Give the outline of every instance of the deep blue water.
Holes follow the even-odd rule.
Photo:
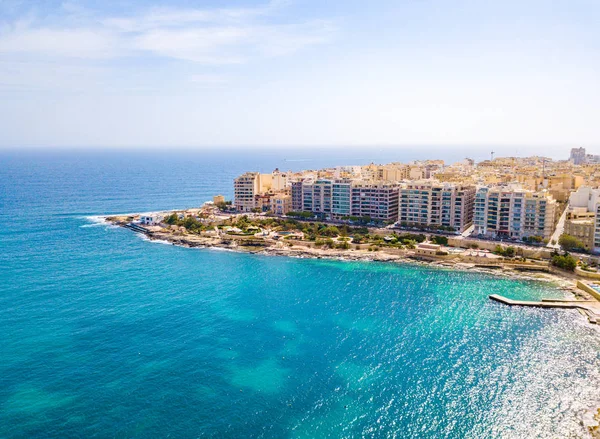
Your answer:
[[[197,206],[218,192],[231,196],[233,177],[245,170],[300,169],[339,164],[360,164],[371,160],[353,152],[194,152],[0,152],[0,437],[239,437],[290,438],[388,437],[407,438],[584,438],[578,417],[600,400],[600,336],[577,312],[508,308],[486,299],[492,291],[516,298],[536,298],[562,295],[548,284],[501,279],[485,275],[403,265],[295,259],[181,248],[146,241],[126,230],[98,225],[88,218],[93,215]],[[375,150],[373,161],[404,160],[408,157]]]

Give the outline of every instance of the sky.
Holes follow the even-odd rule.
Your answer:
[[[525,146],[543,153],[580,145],[600,154],[600,0],[286,0],[176,1],[106,0],[40,1],[0,0],[0,148],[51,147],[194,147],[245,146],[249,147],[336,146],[420,147],[426,145],[470,146],[487,150],[490,145]]]

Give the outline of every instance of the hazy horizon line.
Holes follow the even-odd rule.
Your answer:
[[[493,151],[494,158],[505,157],[530,157],[535,156],[546,157],[556,160],[568,160],[571,148],[584,146],[590,154],[600,149],[589,145],[573,144],[526,144],[522,145],[484,144],[452,144],[404,143],[406,144],[345,144],[303,145],[299,144],[293,145],[255,145],[212,145],[190,146],[186,145],[178,146],[161,145],[121,146],[108,145],[102,146],[73,146],[65,145],[35,146],[31,145],[23,146],[0,146],[0,153],[110,153],[119,151],[123,153],[134,152],[162,153],[223,152],[236,153],[234,152],[278,153],[283,155],[287,152],[296,156],[301,152],[312,154],[320,152],[333,153],[337,152],[370,154],[393,152],[394,148],[397,152],[410,152],[411,148],[419,147],[420,151],[413,151],[417,157],[413,160],[431,160],[442,159],[446,156],[451,155],[457,156],[462,150],[465,158],[472,158],[480,161],[489,159]],[[420,158],[425,154],[431,155],[427,158]],[[302,159],[315,159],[310,156]]]

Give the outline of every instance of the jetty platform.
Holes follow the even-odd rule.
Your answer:
[[[579,300],[557,299],[543,299],[540,301],[531,301],[513,300],[497,294],[493,294],[488,297],[494,301],[510,306],[523,306],[543,308],[577,309],[587,316],[590,323],[600,324],[600,302],[593,300]]]

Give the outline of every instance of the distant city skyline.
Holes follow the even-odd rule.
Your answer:
[[[414,0],[361,2],[356,0],[324,2],[313,0],[233,1],[100,1],[96,0],[28,2],[4,0],[0,7],[0,148],[43,147],[267,147],[271,148],[369,146],[383,148],[446,145],[478,152],[481,157],[494,149],[500,155],[542,155],[567,159],[571,148],[584,146],[590,154],[600,153],[600,132],[597,128],[597,116],[600,112],[599,3],[589,0],[546,2],[539,0],[498,2]]]

